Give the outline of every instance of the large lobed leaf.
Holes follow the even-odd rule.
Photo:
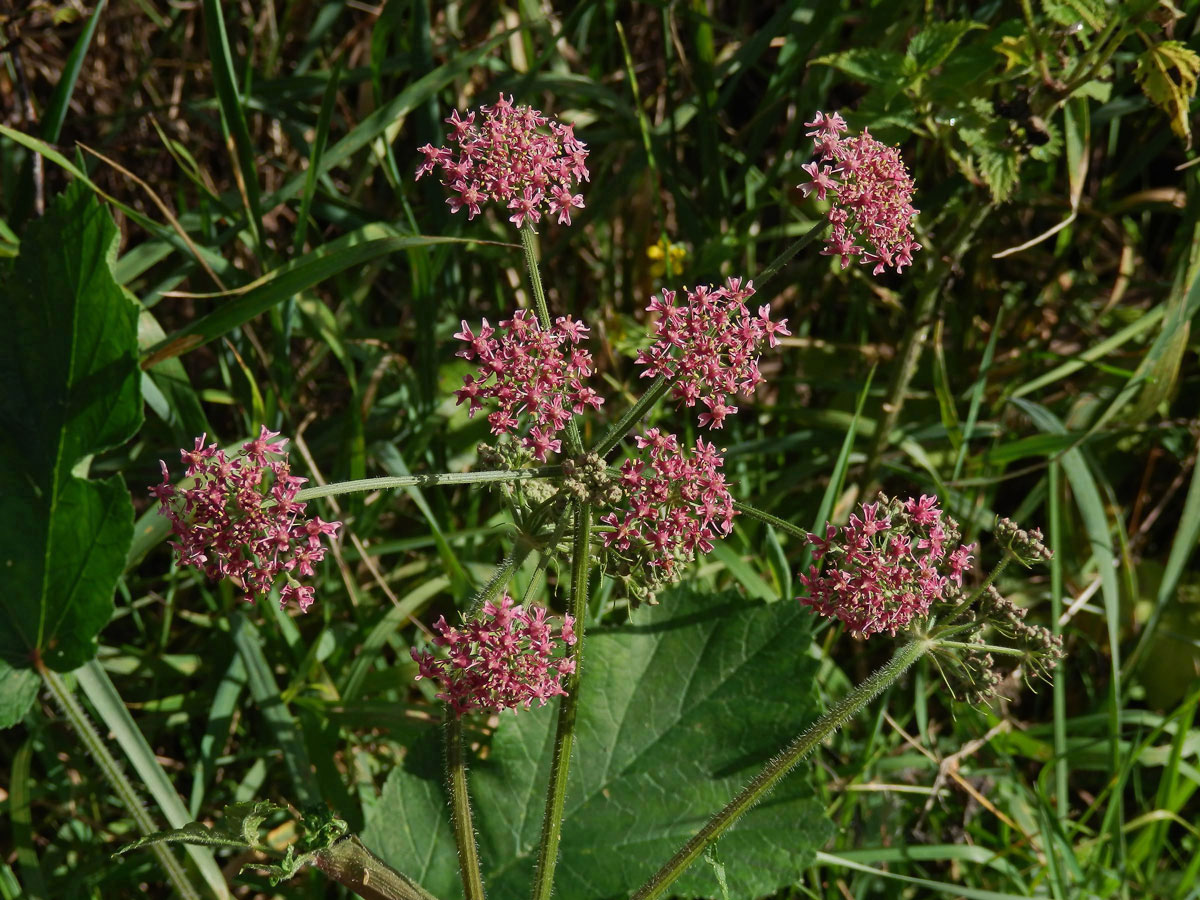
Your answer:
[[[712,595],[676,589],[659,606],[638,611],[629,625],[595,630],[587,639],[574,756],[555,893],[580,900],[626,896],[652,873],[790,739],[815,719],[809,616],[791,603],[755,604],[731,592]],[[553,707],[505,716],[488,753],[471,767],[470,780],[485,883],[494,900],[527,898],[540,830],[555,722]],[[433,735],[428,745],[411,748],[403,766],[392,771],[363,842],[438,896],[455,896],[460,890],[439,751]],[[801,774],[795,774],[721,839],[717,847],[732,898],[757,898],[796,882],[829,834],[829,824]],[[714,869],[701,861],[681,877],[672,890],[683,896],[716,896],[720,891]]]
[[[32,704],[39,678],[32,667],[37,658],[56,671],[72,670],[94,656],[96,636],[111,616],[113,594],[132,535],[133,507],[119,476],[97,481],[79,477],[94,454],[130,439],[141,423],[136,331],[137,309],[111,275],[118,233],[108,213],[84,186],[76,184],[55,201],[44,217],[27,225],[19,256],[0,265],[0,289],[10,317],[9,334],[0,345],[0,578],[0,728],[15,724]]]

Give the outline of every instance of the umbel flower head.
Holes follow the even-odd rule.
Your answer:
[[[950,586],[961,587],[963,574],[970,564],[975,545],[958,546],[960,533],[957,524],[939,508],[936,497],[927,496],[890,503],[882,497],[874,503],[864,503],[845,527],[826,526],[825,536],[808,535],[817,562],[825,564],[822,572],[815,564],[800,579],[810,594],[798,600],[822,615],[837,617],[853,633],[864,638],[884,630],[894,636],[914,619],[927,615],[933,605],[945,596]]]
[[[447,651],[444,657],[412,648],[410,653],[418,665],[418,678],[434,678],[443,688],[436,696],[448,703],[458,716],[471,711],[495,711],[530,707],[535,700],[544,705],[551,697],[567,694],[562,686],[563,678],[574,671],[574,660],[555,653],[556,649],[576,643],[572,617],[567,614],[557,628],[547,620],[546,610],[539,608],[527,611],[504,592],[497,603],[487,600],[477,618],[458,629],[449,626],[442,616],[435,622],[433,644]]]
[[[714,542],[729,534],[736,511],[723,474],[719,471],[725,459],[713,444],[698,438],[693,453],[685,453],[675,435],[652,428],[635,439],[641,455],[624,461],[618,481],[623,497],[623,507],[600,517],[601,522],[611,527],[600,534],[608,555],[607,569],[626,580],[636,594],[640,592],[652,599],[655,589],[677,578],[682,567],[699,553],[711,552]]]
[[[196,439],[193,450],[180,450],[187,476],[195,481],[191,488],[177,488],[172,484],[166,463],[160,460],[163,481],[149,490],[159,501],[159,512],[170,520],[175,541],[170,542],[180,565],[200,568],[210,579],[233,578],[240,582],[249,603],[269,593],[281,573],[287,581],[280,594],[281,608],[294,600],[305,613],[314,601],[313,587],[299,585],[294,576],[314,576],[314,565],[324,558],[323,536],[335,536],[341,523],[304,518],[306,503],[294,499],[306,479],[291,475],[284,440],[262,426],[259,437],[243,444],[241,450],[231,458],[214,443],[205,446],[205,434]]]
[[[912,263],[914,255],[922,246],[913,239],[911,224],[918,211],[912,206],[913,182],[897,149],[880,143],[865,128],[860,136],[841,137],[849,129],[841,115],[817,112],[815,120],[804,124],[811,129],[806,135],[814,138],[817,160],[802,167],[813,179],[798,186],[805,196],[815,193],[818,200],[824,200],[829,193],[835,199],[828,215],[833,228],[822,255],[839,256],[843,270],[855,256],[864,264],[873,265],[872,272],[876,276],[889,267],[899,272]]]
[[[456,109],[446,121],[451,127],[448,146],[436,148],[430,143],[419,149],[426,157],[416,170],[416,180],[438,169],[442,184],[453,193],[447,201],[454,213],[466,208],[470,220],[480,213],[482,204],[492,200],[511,213],[508,219],[519,228],[526,224],[536,224],[543,214],[557,215],[559,224],[571,225],[571,209],[584,207],[583,196],[573,191],[578,183],[589,180],[586,145],[574,136],[572,125],[564,125],[527,106],[515,106],[501,94],[495,105],[479,107],[479,124],[475,110],[461,118]]]
[[[568,316],[558,318],[550,330],[543,330],[532,313],[520,309],[493,329],[485,318],[477,335],[463,320],[461,331],[454,336],[466,345],[455,355],[481,363],[476,375],[464,375],[464,386],[456,391],[459,405],[467,401],[470,417],[483,406],[484,400],[494,400],[498,408],[487,416],[493,435],[515,432],[520,414],[527,413],[534,423],[520,443],[539,461],[545,461],[548,452],[561,453],[561,434],[573,414],[581,413],[589,406],[597,410],[604,402],[595,390],[582,383],[592,372],[592,356],[580,344],[591,329]]]
[[[701,426],[720,429],[726,417],[739,409],[729,402],[735,394],[750,395],[763,380],[758,365],[760,350],[764,342],[773,348],[778,345],[778,337],[789,335],[786,319],[771,321],[769,305],[761,305],[755,315],[751,313],[745,302],[754,294],[753,282],[730,277],[723,287],[702,286],[686,291],[685,303],[677,304],[675,291],[665,290],[651,301],[646,311],[659,314],[653,329],[655,342],[638,353],[637,362],[643,366],[642,377],[663,377],[673,382],[671,396],[683,405],[693,407],[699,402],[705,406],[698,419]]]

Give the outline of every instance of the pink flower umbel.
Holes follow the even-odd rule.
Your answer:
[[[467,401],[471,417],[488,400],[496,401],[498,408],[487,416],[494,435],[516,431],[519,415],[528,413],[534,424],[520,441],[540,461],[545,461],[548,453],[561,453],[561,440],[556,438],[565,428],[572,415],[582,413],[588,406],[598,410],[604,400],[582,381],[592,373],[592,355],[580,345],[590,329],[570,317],[559,317],[549,331],[543,330],[532,313],[520,309],[493,329],[484,318],[478,335],[463,321],[461,331],[454,336],[466,344],[456,355],[481,364],[475,376],[464,376],[464,386],[456,391],[459,405]]]
[[[894,636],[914,619],[926,616],[934,603],[943,598],[951,586],[961,587],[964,572],[969,568],[974,545],[958,546],[958,525],[941,511],[934,496],[890,502],[881,495],[877,502],[863,505],[842,529],[827,524],[825,536],[808,535],[817,563],[826,562],[822,573],[815,564],[800,580],[809,591],[809,596],[799,598],[800,604],[811,607],[819,614],[838,618],[855,634],[865,637],[885,630]]]
[[[729,534],[736,511],[724,475],[719,471],[725,459],[714,445],[698,438],[693,454],[684,453],[675,435],[651,428],[635,440],[642,453],[622,464],[618,481],[623,497],[623,508],[600,517],[600,522],[611,527],[600,535],[610,558],[608,568],[619,576],[635,575],[630,584],[641,581],[651,590],[676,578],[682,566],[699,554],[711,551],[715,542]]]
[[[574,136],[572,125],[564,125],[527,106],[515,106],[501,94],[496,104],[479,108],[481,120],[477,125],[475,110],[462,119],[456,110],[446,121],[451,127],[450,145],[435,149],[430,143],[419,149],[426,157],[416,170],[417,180],[439,168],[441,181],[453,194],[447,201],[454,213],[466,208],[470,220],[480,213],[483,203],[494,200],[517,227],[538,222],[542,215],[557,215],[558,224],[571,225],[571,210],[584,208],[583,195],[572,192],[578,183],[589,180],[586,145]]]
[[[572,617],[568,614],[557,629],[549,622],[544,609],[525,610],[504,593],[498,603],[486,602],[477,618],[458,629],[449,626],[442,616],[434,625],[434,645],[446,649],[447,657],[439,658],[429,651],[410,650],[411,656],[418,664],[418,677],[438,680],[444,690],[436,695],[447,702],[458,716],[473,711],[495,711],[530,707],[535,700],[544,705],[551,697],[567,694],[562,686],[562,678],[574,671],[574,661],[562,655],[556,657],[555,650],[576,643]]]
[[[738,408],[728,402],[736,393],[749,397],[763,379],[758,367],[760,349],[764,343],[773,348],[778,345],[778,337],[791,334],[786,327],[787,320],[771,321],[768,305],[760,306],[754,315],[745,303],[754,294],[753,283],[730,277],[723,287],[702,286],[686,291],[685,304],[676,304],[676,291],[666,290],[652,299],[646,311],[659,314],[653,330],[655,343],[638,353],[637,362],[643,366],[642,377],[663,377],[673,382],[671,397],[691,408],[700,400],[706,408],[698,417],[701,426],[717,429],[722,427],[726,416],[736,413]]]
[[[911,223],[918,210],[912,207],[913,182],[896,148],[887,146],[874,139],[866,129],[857,137],[841,137],[848,127],[840,115],[818,112],[814,120],[804,124],[813,130],[806,133],[814,138],[817,161],[802,166],[812,179],[798,186],[805,196],[815,193],[818,200],[825,200],[827,193],[835,199],[828,215],[833,229],[822,255],[838,256],[844,269],[853,257],[860,257],[863,264],[872,265],[872,273],[877,275],[890,267],[899,272],[912,263],[913,254],[922,248],[912,237]]]
[[[257,439],[244,443],[240,452],[231,458],[215,444],[204,446],[205,436],[198,437],[192,450],[180,450],[187,476],[196,481],[191,488],[177,488],[171,483],[167,465],[160,461],[163,483],[150,487],[150,493],[159,501],[160,513],[170,520],[172,533],[178,540],[170,542],[180,565],[201,568],[210,579],[232,578],[240,582],[249,603],[268,593],[282,573],[288,581],[279,594],[282,608],[294,599],[303,613],[314,603],[313,588],[299,585],[293,575],[312,576],[325,553],[321,538],[335,536],[341,523],[303,517],[307,505],[294,499],[306,479],[291,475],[283,441],[263,426]]]

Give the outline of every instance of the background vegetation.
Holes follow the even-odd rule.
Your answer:
[[[358,832],[374,818],[387,774],[430,730],[437,711],[408,654],[420,624],[453,610],[506,552],[500,498],[486,490],[457,488],[344,497],[321,513],[344,520],[346,538],[318,584],[318,605],[305,617],[244,606],[232,589],[175,569],[144,487],[200,432],[229,445],[267,424],[293,436],[293,468],[318,481],[466,468],[487,428],[452,403],[465,368],[450,346],[460,318],[496,317],[526,302],[514,231],[496,216],[452,217],[435,181],[412,182],[419,144],[441,142],[444,115],[508,94],[573,123],[591,150],[587,205],[572,227],[541,229],[550,308],[587,318],[612,411],[640,390],[632,356],[644,333],[643,307],[654,290],[759,271],[825,211],[796,190],[811,149],[802,123],[822,108],[901,146],[916,181],[923,251],[910,273],[876,279],[807,250],[760,292],[795,335],[763,363],[769,383],[723,433],[737,495],[807,528],[872,493],[938,493],[976,540],[1000,513],[1045,529],[1058,556],[1050,573],[1012,574],[1032,619],[1061,628],[1069,655],[1050,686],[1010,679],[1007,700],[979,710],[953,701],[935,669],[921,667],[818,755],[809,778],[833,825],[826,845],[785,896],[835,898],[930,896],[1199,897],[1200,579],[1189,565],[1200,522],[1196,275],[1200,202],[1189,129],[1198,4],[1063,0],[878,4],[856,0],[540,4],[536,2],[34,2],[0,6],[6,42],[0,78],[0,254],[10,258],[65,239],[79,205],[36,219],[71,180],[103,198],[121,230],[114,278],[138,302],[144,419],[76,442],[93,479],[119,479],[141,517],[96,658],[79,693],[102,733],[151,748],[121,763],[147,786],[146,809],[160,825],[154,770],[163,770],[194,818],[248,798],[328,804]],[[18,725],[0,735],[0,896],[42,898],[166,896],[160,864],[148,853],[108,857],[138,826],[44,693]],[[743,521],[692,575],[694,590],[735,589],[743,603],[794,602],[805,548],[754,521]],[[821,706],[886,658],[890,646],[819,626],[801,648]],[[239,878],[238,896],[339,896],[317,871],[275,887],[252,872]],[[4,516],[5,559],[29,553],[28,520]],[[6,426],[47,409],[4,384]],[[8,352],[38,352],[43,335],[17,329]],[[267,835],[281,849],[293,836],[286,822]],[[710,894],[719,896],[720,844]]]

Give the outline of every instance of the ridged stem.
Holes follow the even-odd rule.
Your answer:
[[[313,864],[332,880],[338,882],[364,900],[436,900],[436,898],[411,879],[393,869],[371,852],[357,837],[349,836],[318,852]]]
[[[468,792],[467,777],[461,721],[455,712],[447,707],[444,734],[448,780],[451,794],[452,825],[459,857],[459,865],[465,900],[483,900],[484,894]]]
[[[146,810],[134,787],[127,778],[73,693],[58,674],[44,667],[38,667],[44,683],[78,736],[89,756],[107,780],[143,835],[149,835],[158,830]],[[148,846],[158,859],[175,891],[186,900],[201,900],[202,894],[190,881],[183,867],[165,844],[152,843]]]
[[[633,895],[633,900],[649,900],[662,896],[681,873],[685,870],[743,814],[766,795],[793,767],[833,732],[845,724],[873,699],[890,686],[917,660],[935,646],[931,640],[919,639],[902,646],[888,663],[876,671],[844,697],[822,718],[794,740],[781,754],[770,761],[754,779],[718,813]]]
[[[550,897],[558,854],[571,754],[573,747],[580,680],[585,621],[587,613],[590,554],[589,542],[592,510],[589,504],[576,501],[574,538],[572,550],[572,590],[571,609],[577,641],[570,649],[568,657],[574,661],[574,671],[566,678],[566,694],[560,701],[546,805],[536,867],[533,894],[534,900],[546,900]]]
[[[521,240],[538,319],[543,330],[548,332],[552,325],[539,271],[536,248],[536,234],[531,225],[527,224],[521,228]],[[582,441],[573,417],[568,422],[565,431],[569,451],[572,456],[579,457],[582,453]]]
[[[651,384],[647,390],[631,408],[627,410],[617,422],[612,425],[598,444],[593,447],[593,452],[602,458],[608,454],[625,436],[634,423],[653,407],[666,393],[671,384],[666,378],[659,376]]]
[[[763,270],[759,273],[756,279],[760,288],[779,272],[802,249],[822,234],[829,222],[825,220],[821,220],[790,245]]]
[[[510,470],[493,470],[457,473],[437,473],[403,476],[386,476],[339,482],[304,489],[298,492],[296,499],[302,502],[321,497],[340,495],[349,493],[416,486],[425,487],[498,482],[513,482],[533,479],[562,477],[562,466],[553,465],[532,469]]]

